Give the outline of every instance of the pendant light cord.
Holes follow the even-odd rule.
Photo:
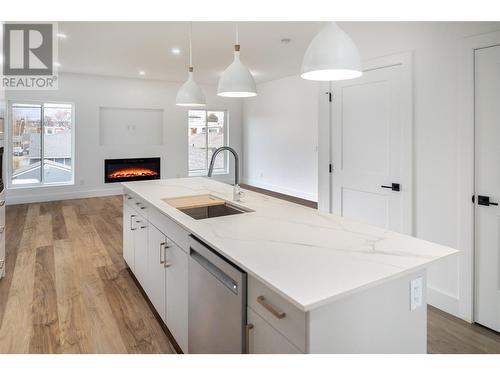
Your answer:
[[[235,51],[238,52],[240,51],[239,38],[239,32],[238,23],[236,23],[236,32]]]
[[[189,68],[191,72],[193,70],[192,57],[192,22],[190,22],[189,27]]]

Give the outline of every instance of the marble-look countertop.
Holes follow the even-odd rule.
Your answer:
[[[243,202],[232,202],[233,187],[207,178],[195,177],[124,183],[125,188],[138,195],[190,232],[201,239],[230,260],[304,311],[308,311],[355,292],[360,291],[425,267],[442,258],[456,254],[457,250],[330,214],[322,213],[317,210],[246,190]],[[209,193],[254,211],[253,212],[201,220],[196,220],[167,204],[161,199]]]

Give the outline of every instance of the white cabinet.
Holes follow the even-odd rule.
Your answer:
[[[166,236],[154,226],[150,224],[148,228],[148,249],[147,254],[148,272],[148,276],[145,284],[141,284],[151,302],[162,319],[165,323],[165,304],[166,294],[165,290],[166,286],[166,273],[163,262],[164,256],[164,247],[166,243]]]
[[[247,336],[248,347],[247,349],[249,354],[300,354],[301,352],[280,333],[250,308],[247,308],[247,330],[248,338]]]
[[[123,253],[126,261],[157,312],[165,323],[184,353],[188,351],[188,254],[170,239],[170,233],[164,233],[160,230],[141,214],[140,207],[136,210],[134,205],[138,199],[132,196],[130,200],[126,195],[124,207],[124,236]],[[170,228],[172,224],[162,225],[162,215],[158,214],[151,209],[156,224],[165,229]],[[187,236],[181,242],[187,242],[188,234],[179,229],[172,232],[176,239],[183,234]]]
[[[123,210],[123,257],[125,261],[132,271],[134,271],[134,233],[135,223],[133,222],[137,216],[134,210],[124,201]],[[127,199],[126,195],[123,200]]]
[[[133,222],[134,226],[133,231],[134,259],[134,273],[137,279],[141,285],[145,285],[148,275],[148,222],[140,215],[133,218]]]
[[[166,324],[172,334],[183,351],[187,354],[188,346],[188,255],[178,246],[167,239],[166,260]]]

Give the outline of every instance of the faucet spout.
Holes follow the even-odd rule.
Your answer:
[[[234,179],[233,198],[236,201],[240,201],[243,194],[240,189],[239,184],[240,180],[239,171],[239,158],[237,152],[232,148],[228,146],[223,146],[216,149],[212,155],[209,167],[208,173],[208,177],[212,177],[215,161],[218,154],[223,151],[228,151],[233,154],[235,161]]]
[[[212,177],[215,160],[218,154],[223,151],[228,151],[232,153],[234,157],[235,161],[235,172],[234,174],[235,180],[234,184],[238,186],[240,181],[239,176],[239,157],[236,151],[232,148],[228,146],[223,146],[221,147],[216,149],[212,155],[209,167],[208,173],[208,177]]]

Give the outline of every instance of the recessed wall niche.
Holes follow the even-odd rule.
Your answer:
[[[131,108],[107,107],[99,107],[100,146],[117,145],[159,145],[163,144],[163,123],[164,113],[163,109]]]

